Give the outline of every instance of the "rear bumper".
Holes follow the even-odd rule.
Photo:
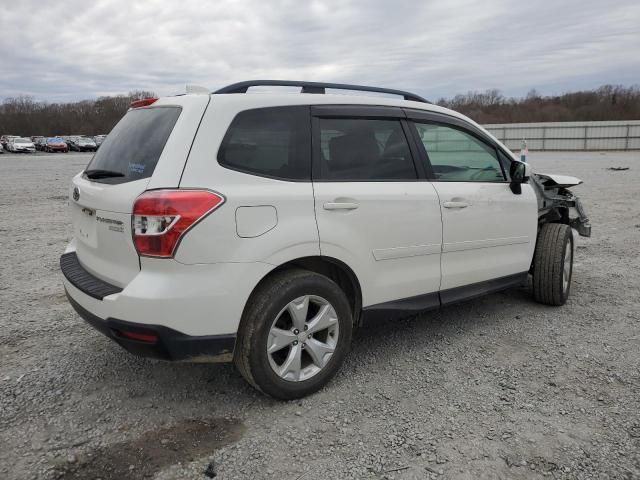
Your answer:
[[[229,263],[185,265],[174,260],[141,258],[141,269],[126,285],[116,286],[97,277],[86,269],[76,255],[75,239],[61,258],[62,281],[70,303],[87,322],[132,353],[170,360],[201,362],[226,361],[231,359],[236,335],[244,307],[254,287],[274,266],[262,263]],[[138,341],[123,335],[130,332],[153,336],[153,342]]]
[[[227,362],[232,360],[236,335],[190,336],[164,326],[134,323],[123,320],[108,318],[104,320],[93,314],[81,306],[66,291],[69,302],[80,316],[95,329],[107,336],[131,353],[141,356],[173,361],[208,362]],[[129,336],[145,337],[145,340],[138,340],[126,337]]]

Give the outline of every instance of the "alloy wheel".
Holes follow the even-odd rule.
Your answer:
[[[298,382],[307,380],[316,375],[328,364],[336,348],[339,336],[339,327],[338,318],[334,308],[327,300],[321,297],[312,295],[306,295],[297,298],[288,303],[275,318],[270,329],[267,344],[267,353],[270,365],[274,372],[281,378],[288,381]]]

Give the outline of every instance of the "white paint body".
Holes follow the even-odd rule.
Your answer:
[[[430,182],[324,182],[314,184],[317,220],[321,254],[344,262],[354,271],[362,287],[363,307],[437,291],[440,283],[440,254],[442,242],[442,228],[440,208],[436,192]],[[331,203],[336,204],[346,203],[357,208],[329,210]]]
[[[551,182],[553,185],[567,188],[579,185],[583,183],[581,179],[571,176],[553,174],[537,173],[536,171],[536,175]]]
[[[87,295],[63,279],[68,294],[85,309],[103,319],[110,317],[143,324],[163,325],[189,335],[236,334],[245,303],[260,280],[280,265],[304,257],[327,256],[345,263],[355,274],[362,290],[362,307],[425,294],[529,270],[537,233],[537,200],[531,187],[525,184],[521,195],[513,195],[507,183],[379,182],[291,182],[265,178],[224,168],[216,160],[218,148],[233,118],[243,110],[272,106],[325,104],[388,105],[446,113],[481,128],[466,117],[435,105],[380,97],[297,94],[231,94],[223,95],[188,95],[161,99],[153,106],[178,105],[183,109],[151,178],[118,185],[91,182],[78,174],[70,186],[81,189],[80,202],[70,201],[75,234],[66,251],[75,251],[82,266],[97,277],[124,289],[99,301]],[[176,188],[205,188],[224,194],[225,204],[205,218],[184,236],[173,259],[156,259],[137,256],[131,236],[131,213],[134,200],[147,189]],[[122,231],[109,229],[110,224],[87,220],[82,207],[121,222]],[[445,208],[444,202],[467,202],[466,207]]]
[[[440,197],[443,226],[442,271],[441,290],[448,289],[528,271],[535,247],[537,232],[537,201],[531,185],[522,184],[522,194],[514,195],[506,183],[463,182],[432,182]]]

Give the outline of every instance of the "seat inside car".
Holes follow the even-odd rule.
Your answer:
[[[363,126],[359,126],[348,131],[343,135],[332,138],[329,143],[330,162],[329,163],[329,175],[332,177],[362,178],[363,167],[370,165],[377,161],[380,155],[380,150],[372,128]]]

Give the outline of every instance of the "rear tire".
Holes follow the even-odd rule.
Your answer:
[[[353,325],[351,308],[343,290],[329,278],[306,270],[296,269],[278,272],[262,284],[250,297],[245,308],[239,329],[234,356],[234,363],[245,379],[255,388],[266,394],[278,399],[287,400],[303,397],[320,389],[337,373],[350,347]]]
[[[574,247],[573,236],[571,228],[564,224],[551,223],[542,225],[539,231],[534,255],[533,276],[533,296],[536,301],[543,304],[555,306],[560,306],[565,304],[569,296],[571,283]]]

